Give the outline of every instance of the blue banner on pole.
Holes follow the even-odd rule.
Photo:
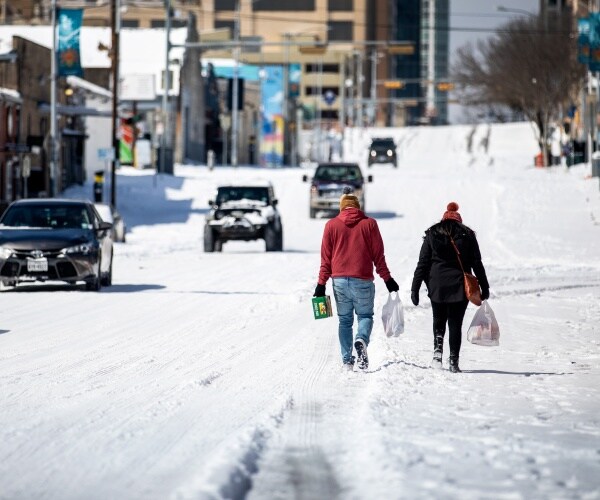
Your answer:
[[[58,76],[67,76],[72,75],[79,76],[83,76],[80,57],[80,32],[82,23],[83,13],[83,9],[58,9],[58,45],[57,49],[58,67]]]
[[[284,80],[283,76],[284,72],[282,66],[267,66],[264,71],[266,76],[261,82],[261,88],[262,100],[261,104],[262,114],[262,125],[260,145],[260,162],[262,166],[278,167],[283,165],[283,152],[284,146],[283,142],[284,132],[283,112],[284,94],[283,86]]]
[[[590,13],[590,25],[589,34],[590,48],[589,71],[600,71],[600,13]]]
[[[297,99],[300,95],[301,64],[294,63],[289,65],[289,98],[293,99]]]
[[[589,64],[590,60],[590,18],[579,18],[578,21],[578,61],[583,64]]]

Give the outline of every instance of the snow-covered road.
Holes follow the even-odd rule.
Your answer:
[[[118,178],[118,205],[130,228],[127,244],[116,244],[113,285],[96,294],[57,285],[27,286],[3,290],[0,340],[0,499],[150,499],[245,498],[257,499],[600,498],[600,196],[597,179],[587,179],[589,167],[535,169],[530,166],[535,149],[528,124],[493,126],[489,151],[466,148],[469,127],[402,129],[396,139],[403,147],[398,170],[381,165],[370,169],[375,181],[367,187],[367,212],[377,218],[385,243],[388,264],[401,289],[407,328],[402,338],[385,338],[379,316],[388,291],[376,277],[376,321],[369,350],[371,366],[367,374],[341,372],[336,318],[313,321],[310,302],[318,271],[320,241],[325,220],[308,218],[308,185],[302,182],[302,169],[277,169],[178,167],[172,179],[124,168]],[[491,286],[491,302],[502,329],[499,348],[469,345],[464,334],[460,374],[431,370],[431,310],[423,289],[419,308],[410,304],[410,285],[424,230],[440,218],[448,201],[457,201],[465,223],[476,230]],[[284,231],[284,252],[266,254],[263,242],[227,243],[222,253],[202,253],[202,232],[208,200],[217,184],[230,179],[271,179],[280,202]],[[90,185],[66,194],[91,197]],[[353,146],[356,156],[364,151],[364,137]],[[464,333],[476,309],[469,305]]]

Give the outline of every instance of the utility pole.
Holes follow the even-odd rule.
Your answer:
[[[56,46],[57,44],[56,36],[57,22],[56,18],[57,14],[57,9],[56,0],[52,0],[51,8],[52,26],[52,39],[51,62],[51,83],[50,87],[51,97],[51,115],[50,119],[51,123],[50,136],[50,143],[49,147],[50,151],[49,192],[50,197],[55,197],[55,181],[57,169],[57,101],[56,103],[57,96],[56,92],[57,74]]]
[[[363,109],[363,85],[364,81],[363,70],[363,55],[361,51],[357,51],[357,88],[358,94],[357,99],[358,115],[358,119],[360,126],[364,126]]]
[[[239,97],[238,93],[239,71],[239,50],[240,30],[241,0],[237,0],[236,15],[234,22],[234,37],[235,45],[233,49],[234,59],[232,89],[231,120],[231,162],[233,167],[238,167],[238,103]]]
[[[342,135],[344,132],[346,117],[346,65],[347,57],[345,54],[342,59],[340,75],[341,76],[340,85],[341,92],[340,99],[339,124],[339,128]]]
[[[112,82],[113,86],[112,107],[112,133],[113,155],[111,166],[111,204],[116,207],[116,171],[119,165],[120,160],[119,155],[120,142],[119,135],[119,126],[120,122],[118,113],[119,97],[119,86],[120,82],[119,75],[120,51],[120,0],[111,0],[111,30],[112,34],[111,41]]]
[[[374,127],[376,120],[377,109],[376,100],[376,89],[377,69],[378,55],[377,48],[373,46],[371,57],[371,76],[370,97],[371,101],[370,106],[370,125]]]
[[[434,82],[436,77],[435,66],[436,38],[435,25],[435,19],[436,13],[435,8],[436,0],[429,0],[428,36],[429,36],[428,44],[427,71],[427,78],[429,82],[427,86],[426,113],[431,119],[435,111],[436,104],[435,97],[435,84]]]
[[[289,55],[290,49],[289,45],[290,39],[290,33],[284,33],[284,38],[286,43],[284,47],[285,58],[283,72],[283,106],[282,110],[283,118],[283,143],[284,147],[283,152],[283,164],[286,165],[292,164],[289,157],[290,151],[290,138],[289,115]]]
[[[170,144],[169,109],[169,101],[168,96],[170,85],[170,73],[169,69],[171,44],[170,43],[171,11],[171,0],[165,0],[166,17],[165,22],[165,34],[166,38],[165,55],[165,63],[164,86],[162,100],[162,110],[163,130],[161,144],[161,151],[158,171],[164,172],[168,172],[166,167],[167,155],[167,148]]]

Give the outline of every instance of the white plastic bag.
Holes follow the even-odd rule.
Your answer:
[[[474,344],[485,346],[498,346],[500,333],[498,324],[493,311],[486,299],[476,311],[467,333],[467,340]]]
[[[388,300],[384,305],[382,311],[382,319],[385,333],[387,337],[398,336],[404,332],[404,319],[403,306],[397,291],[389,294]],[[395,293],[395,298],[393,297]]]

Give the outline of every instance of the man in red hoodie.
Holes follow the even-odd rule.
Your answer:
[[[313,296],[325,296],[327,279],[332,278],[334,295],[339,319],[339,339],[344,367],[352,372],[355,359],[352,355],[354,312],[358,320],[358,329],[354,344],[357,356],[357,364],[360,369],[368,369],[368,360],[367,349],[373,324],[375,286],[374,288],[373,264],[377,273],[384,281],[389,292],[399,291],[399,287],[392,277],[385,261],[383,241],[376,221],[366,216],[360,209],[360,203],[355,195],[345,192],[340,199],[340,213],[325,225],[321,249],[321,261],[318,282]]]

